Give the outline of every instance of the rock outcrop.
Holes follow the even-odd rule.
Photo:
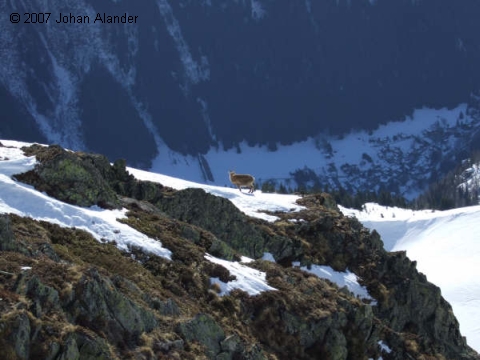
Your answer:
[[[421,274],[403,252],[387,253],[379,235],[366,229],[357,220],[344,217],[328,194],[306,195],[298,201],[306,208],[298,212],[274,214],[281,219],[273,223],[247,217],[228,200],[208,194],[199,189],[174,190],[155,183],[139,181],[128,173],[122,160],[111,165],[100,155],[68,152],[56,146],[24,148],[27,154],[36,155],[39,163],[32,171],[15,177],[61,200],[81,206],[99,205],[111,208],[126,207],[129,211],[123,222],[153,238],[159,239],[172,253],[171,261],[133,248],[128,253],[120,250],[113,244],[99,242],[85,231],[9,214],[0,215],[0,347],[3,359],[339,359],[480,359],[479,355],[467,345],[450,306],[441,296],[440,290]],[[213,276],[227,282],[235,279],[226,269],[205,259],[206,252],[225,259],[237,260],[243,255],[256,259],[250,266],[265,272],[268,284],[276,289],[252,296],[238,289],[220,297],[210,280]],[[339,271],[349,270],[357,275],[374,300],[358,298],[348,290],[291,265],[295,261],[303,266],[328,265]],[[264,252],[270,252],[277,262],[260,260]]]

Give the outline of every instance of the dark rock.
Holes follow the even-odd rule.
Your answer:
[[[58,255],[53,248],[50,243],[39,244],[37,252],[46,256],[53,261],[58,262],[60,261],[60,259]]]
[[[68,334],[63,342],[61,349],[57,358],[59,360],[81,360],[85,359],[92,360],[106,360],[115,359],[116,357],[112,355],[105,340],[99,337],[88,336],[79,332]]]
[[[231,335],[227,337],[220,343],[221,349],[223,351],[229,353],[234,353],[237,349],[239,346],[241,342],[241,340],[238,335],[234,334],[236,335]]]
[[[15,241],[14,235],[11,229],[11,223],[9,215],[5,214],[0,214],[0,251],[16,251],[18,247]]]
[[[14,345],[15,351],[19,358],[23,358],[28,359],[30,350],[30,332],[31,328],[30,321],[28,317],[25,313],[21,313],[17,318],[12,327],[12,334],[16,334],[13,338]]]
[[[111,169],[112,171],[105,174],[107,180],[114,191],[119,195],[129,197],[134,199],[152,203],[157,202],[160,198],[164,188],[161,184],[148,181],[139,181],[126,170],[126,162],[123,158],[115,161]]]
[[[164,198],[156,204],[160,209],[174,218],[197,226],[207,230],[212,233],[220,240],[239,252],[254,259],[262,257],[265,252],[273,253],[277,261],[291,257],[299,251],[299,244],[289,238],[280,236],[263,231],[253,223],[227,199],[209,194],[201,189],[189,188],[175,193],[171,196]],[[213,249],[222,253],[224,249],[220,251],[221,244],[217,243],[212,245]]]
[[[170,197],[166,197],[156,204],[160,209],[174,218],[203,228],[211,232],[220,239],[235,249],[253,258],[257,258],[263,256],[263,240],[260,234],[252,225],[248,223],[246,216],[239,211],[231,202],[226,199],[209,194],[202,189],[189,188],[177,192]]]
[[[114,359],[117,357],[112,355],[107,342],[102,338],[97,336],[93,337],[83,333],[77,332],[74,335],[78,347],[79,355],[79,359],[94,360],[107,360]],[[67,357],[64,359],[68,359]]]
[[[25,288],[25,292],[27,296],[33,300],[30,310],[36,317],[40,318],[44,314],[50,311],[60,310],[60,302],[59,295],[57,291],[51,287],[45,285],[34,275],[26,284]]]
[[[74,334],[70,334],[64,342],[63,346],[61,347],[63,348],[61,353],[58,357],[58,360],[80,360],[80,353],[78,349],[78,345],[75,339],[75,338]]]
[[[0,346],[2,358],[9,359],[29,359],[30,355],[30,348],[31,344],[30,337],[30,333],[32,329],[32,325],[26,311],[22,311],[6,321],[5,325],[0,328]]]
[[[133,341],[143,332],[149,332],[156,326],[157,322],[153,313],[136,304],[117,290],[115,286],[111,280],[99,274],[97,270],[91,269],[79,282],[74,291],[75,292],[74,299],[68,306],[70,315],[73,321],[95,329],[103,329],[106,333],[109,340],[117,343],[128,341]],[[128,343],[124,346],[130,346]]]
[[[222,328],[214,321],[212,317],[206,314],[199,314],[191,320],[181,323],[177,326],[177,330],[185,340],[189,342],[193,341],[197,341],[206,347],[206,354],[209,358],[213,358],[221,352],[220,342],[225,339],[225,334]]]
[[[338,207],[334,198],[330,194],[324,193],[313,193],[315,194],[310,194],[302,196],[302,197],[296,201],[300,205],[310,207],[317,207],[321,206],[326,209],[329,210],[339,211]]]
[[[156,342],[155,347],[156,351],[157,349],[165,353],[169,353],[172,349],[177,350],[183,350],[184,348],[184,342],[181,338],[177,340],[160,342]]]
[[[61,346],[58,342],[54,341],[52,341],[48,346],[48,351],[45,357],[45,360],[51,360],[58,359],[61,347]],[[70,358],[75,359],[74,355]]]
[[[154,309],[158,310],[162,316],[171,316],[176,317],[180,316],[181,313],[177,305],[174,300],[170,299],[168,299],[165,301],[161,301],[158,299],[154,299],[153,304]]]

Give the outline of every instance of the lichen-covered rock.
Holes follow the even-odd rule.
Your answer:
[[[111,353],[106,342],[99,337],[88,336],[79,332],[75,332],[65,335],[61,342],[61,345],[55,342],[51,344],[50,350],[46,355],[45,360],[81,360],[85,359],[94,360],[109,360],[117,358]]]
[[[190,320],[179,324],[177,330],[187,342],[197,341],[206,347],[206,355],[210,358],[214,358],[221,350],[220,342],[225,339],[225,334],[222,328],[214,321],[212,317],[206,314],[199,314]]]
[[[30,339],[31,325],[30,320],[25,312],[21,312],[20,314],[13,319],[9,325],[10,329],[8,330],[9,334],[7,337],[9,339],[10,351],[8,351],[8,346],[6,350],[11,353],[12,348],[19,359],[29,359],[30,353],[30,346],[31,344]]]
[[[59,295],[57,291],[51,287],[45,285],[34,275],[25,285],[25,295],[29,296],[33,300],[29,310],[37,317],[40,317],[44,314],[51,311],[56,311],[60,310],[60,300]]]
[[[22,148],[27,155],[35,155],[38,161],[34,169],[26,173],[15,175],[16,179],[33,186],[38,190],[46,192],[48,195],[65,202],[85,207],[96,205],[105,208],[120,208],[120,202],[117,195],[126,196],[134,199],[154,202],[159,199],[163,186],[154,182],[136,180],[126,169],[126,162],[122,159],[116,160],[112,166],[108,159],[103,155],[83,153],[75,153],[67,151],[56,145],[45,147],[37,145]]]
[[[208,194],[202,189],[189,188],[175,193],[172,196],[164,198],[156,204],[160,209],[172,217],[205,229],[211,232],[221,240],[225,242],[233,248],[253,258],[257,258],[263,256],[263,240],[259,232],[249,223],[247,219],[231,202],[226,199]]]
[[[212,233],[220,240],[239,252],[254,259],[262,257],[265,252],[272,253],[277,261],[289,259],[299,255],[302,251],[299,243],[289,238],[275,234],[270,231],[264,231],[253,222],[227,199],[209,194],[202,189],[189,188],[177,192],[170,196],[162,198],[157,204],[160,209],[172,217],[205,229]]]
[[[64,340],[63,345],[64,343],[63,348],[61,352],[58,356],[58,360],[80,360],[80,353],[79,351],[77,342],[76,342],[74,334],[71,334]]]
[[[28,155],[36,155],[39,162],[33,170],[15,176],[17,180],[32,185],[38,190],[46,193],[50,196],[65,202],[85,207],[96,205],[108,208],[115,208],[119,207],[119,202],[115,193],[110,186],[105,178],[105,173],[110,171],[110,164],[107,158],[103,156],[93,154],[81,156],[65,150],[58,146],[54,145],[47,147],[42,147],[38,145],[34,145],[29,148],[23,148]]]
[[[102,327],[109,340],[115,343],[127,342],[131,338],[137,337],[143,332],[148,332],[153,330],[157,323],[154,315],[144,308],[137,305],[117,290],[115,286],[110,279],[99,274],[97,270],[91,268],[74,289],[73,301],[67,305],[71,321],[90,327]]]
[[[166,301],[161,301],[158,299],[154,299],[150,302],[152,302],[152,307],[160,312],[160,314],[165,316],[176,317],[180,316],[181,313],[179,308],[175,301],[171,299],[167,299]]]
[[[221,350],[227,353],[234,353],[240,345],[241,341],[241,340],[238,335],[234,334],[234,335],[227,336],[225,339],[220,342],[220,344]]]
[[[113,190],[119,195],[139,200],[147,201],[151,203],[155,203],[161,198],[164,187],[160,184],[148,181],[142,181],[135,179],[135,177],[128,172],[126,168],[126,161],[123,159],[119,159],[114,162],[110,172],[106,174],[106,178]]]
[[[13,233],[11,229],[9,216],[5,214],[0,214],[0,251],[14,251],[18,250],[18,246],[15,241]]]
[[[79,332],[77,332],[71,335],[77,345],[79,355],[79,359],[92,360],[108,360],[115,359],[117,356],[113,356],[107,342],[103,339],[97,336],[93,337],[86,334]],[[69,359],[66,355],[64,359]],[[73,345],[72,348],[73,351]]]

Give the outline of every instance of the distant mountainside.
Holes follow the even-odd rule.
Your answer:
[[[441,209],[442,210],[455,208],[480,204],[480,152],[477,150],[468,157],[464,159],[457,167],[449,172],[443,177],[433,183],[414,201],[413,206],[417,208]]]
[[[103,155],[67,151],[61,147],[20,144],[2,140],[0,147],[0,279],[0,348],[5,359],[152,359],[176,358],[187,359],[377,359],[436,358],[478,360],[480,355],[468,346],[450,305],[442,296],[439,288],[429,282],[403,252],[386,252],[377,232],[366,229],[356,219],[343,216],[330,196],[324,193],[298,198],[293,211],[267,211],[274,221],[244,215],[228,198],[242,197],[245,203],[261,195],[264,208],[275,195],[239,194],[238,190],[218,187],[208,190],[223,196],[216,196],[193,186],[177,190],[156,182],[138,179],[129,172],[122,159],[112,164]],[[349,284],[356,278],[369,295],[360,297],[350,290],[315,274],[320,264],[337,273],[350,273]],[[240,269],[250,268],[250,277],[262,278],[268,285],[255,293],[227,286],[244,281]],[[247,256],[254,261],[240,263]],[[270,261],[262,260],[268,254]]]
[[[219,148],[213,148],[206,154],[199,156],[185,156],[166,147],[162,149],[162,155],[155,159],[151,170],[157,172],[198,182],[223,186],[229,184],[227,171],[234,170],[238,173],[248,172],[255,176],[257,187],[270,191],[321,191],[342,192],[350,197],[360,193],[372,192],[377,195],[381,193],[392,195],[409,200],[415,199],[427,189],[429,185],[441,180],[447,173],[456,167],[480,146],[480,123],[479,98],[472,97],[470,102],[451,109],[432,109],[424,108],[415,111],[411,118],[383,125],[372,131],[353,131],[341,137],[323,134],[292,145],[276,145],[274,150],[266,146],[249,146],[245,143],[229,151]],[[363,201],[375,201],[372,196]]]
[[[424,106],[437,108],[458,106],[480,89],[480,47],[480,3],[475,0],[452,1],[448,0],[349,1],[345,0],[296,1],[250,0],[186,0],[106,1],[84,0],[76,1],[34,1],[25,2],[2,1],[0,7],[3,16],[0,20],[0,105],[2,109],[1,136],[45,143],[57,143],[69,148],[97,151],[106,154],[110,159],[127,158],[129,164],[148,168],[163,144],[182,154],[200,155],[216,145],[230,149],[245,140],[247,144],[290,144],[326,130],[335,136],[353,129],[374,129],[381,123],[398,120]],[[129,24],[97,22],[99,17],[128,15],[136,19]],[[20,23],[12,23],[11,14],[18,14]]]

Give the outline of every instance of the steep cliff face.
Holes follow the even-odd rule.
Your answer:
[[[358,221],[343,216],[327,193],[312,195],[299,200],[305,209],[298,212],[274,214],[281,219],[273,223],[247,217],[227,200],[206,193],[200,189],[174,190],[155,183],[138,181],[127,172],[121,160],[111,166],[101,155],[68,152],[58,147],[43,148],[34,146],[24,149],[28,155],[36,155],[40,162],[31,172],[16,177],[42,190],[51,182],[73,173],[82,174],[78,182],[70,182],[70,190],[79,189],[78,194],[67,199],[72,203],[95,204],[95,198],[84,188],[88,178],[99,180],[114,196],[114,202],[129,209],[124,223],[158,240],[172,252],[171,260],[150,254],[136,247],[122,252],[114,244],[97,240],[85,231],[9,214],[0,215],[0,345],[4,359],[154,359],[165,358],[198,359],[364,359],[371,358],[398,359],[413,358],[480,359],[479,355],[467,346],[450,306],[441,296],[439,289],[426,280],[404,253],[386,253],[377,232],[368,232]],[[276,289],[252,296],[238,289],[220,297],[210,279],[214,277],[226,282],[235,280],[226,268],[205,259],[206,252],[225,259],[239,259],[243,254],[256,259],[250,266],[265,272],[268,284]],[[327,265],[338,271],[350,270],[359,276],[374,300],[358,298],[348,290],[293,266],[292,261],[304,266]],[[58,186],[50,186],[49,196],[63,198],[66,192]],[[278,262],[258,260],[265,252],[270,252]],[[66,159],[70,159],[71,172],[58,171]]]
[[[0,101],[4,120],[0,125],[0,134],[5,137],[54,143],[73,149],[88,149],[104,153],[112,159],[129,156],[128,163],[147,166],[163,141],[174,150],[196,154],[220,142],[228,148],[245,139],[251,144],[291,143],[326,129],[335,134],[353,128],[371,128],[380,123],[398,119],[422,106],[451,107],[468,100],[468,96],[479,89],[478,62],[480,51],[478,47],[480,5],[474,0],[466,0],[452,5],[450,0],[398,1],[289,1],[253,0],[230,1],[150,0],[140,3],[133,1],[50,1],[1,2],[0,9],[4,14],[19,14],[20,23],[13,23],[8,15],[1,18]],[[119,23],[108,23],[108,16],[118,16]],[[123,15],[132,17],[131,22],[121,23]]]

